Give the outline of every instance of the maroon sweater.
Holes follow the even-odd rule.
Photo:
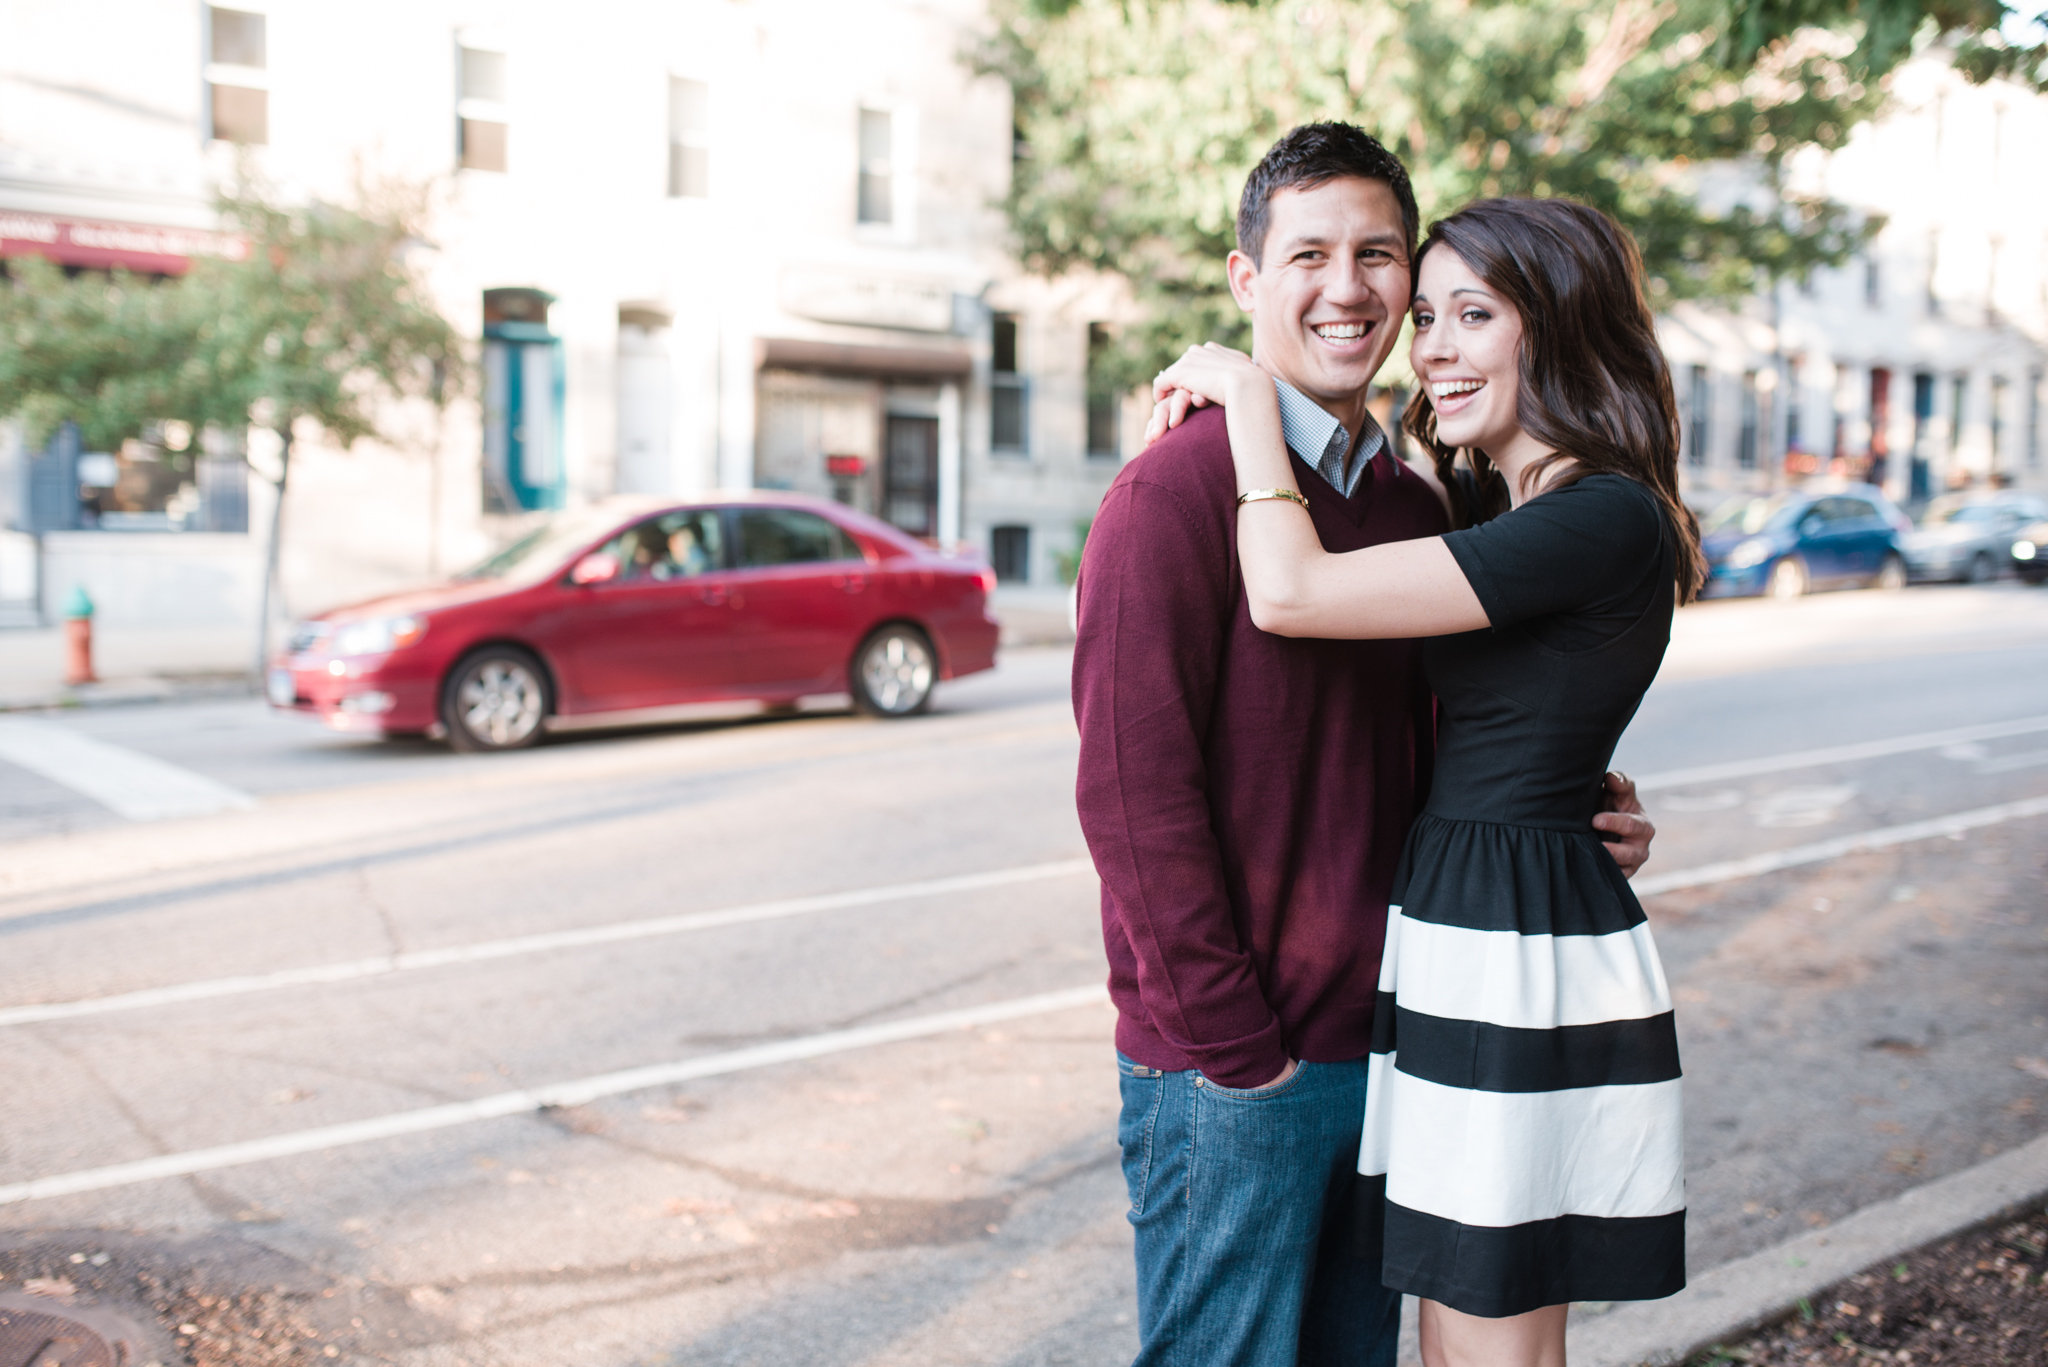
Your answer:
[[[1422,674],[1419,642],[1290,639],[1261,632],[1251,623],[1235,547],[1235,482],[1222,412],[1204,410],[1123,469],[1105,497],[1087,540],[1081,571],[1073,691],[1081,738],[1077,797],[1080,820],[1102,883],[1102,910],[1121,1053],[1164,1071],[1196,1068],[1225,1087],[1257,1087],[1278,1074],[1290,1058],[1329,1063],[1368,1054],[1387,899],[1404,839],[1427,782],[1433,742],[1432,700]],[[1323,546],[1334,553],[1445,532],[1444,512],[1426,483],[1383,451],[1348,500],[1297,459],[1294,467]]]

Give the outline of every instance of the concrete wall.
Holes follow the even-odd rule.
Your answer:
[[[124,0],[83,8],[0,0],[9,58],[0,76],[0,207],[123,222],[207,224],[210,189],[243,156],[287,198],[353,199],[359,185],[394,178],[433,186],[432,223],[416,258],[441,308],[471,339],[481,337],[484,289],[532,285],[557,297],[550,318],[567,360],[564,455],[572,504],[626,489],[684,494],[758,478],[757,347],[766,338],[964,351],[981,367],[955,396],[948,531],[985,544],[987,526],[1029,520],[1062,532],[1092,508],[1107,477],[1080,461],[1080,410],[1034,415],[1039,470],[1021,482],[987,464],[985,296],[1011,275],[1000,209],[1012,156],[1008,90],[960,61],[986,17],[983,0],[846,0],[842,3],[598,0],[570,11],[540,0],[506,0],[481,9],[462,0],[377,0],[342,10],[304,0],[245,0],[267,14],[268,145],[241,150],[207,139],[203,5]],[[303,432],[296,448],[283,561],[284,596],[293,612],[314,611],[459,567],[518,528],[481,510],[481,417],[474,390],[438,418],[402,414],[389,441],[342,452]],[[457,166],[458,50],[466,44],[507,54],[508,167],[502,174]],[[667,183],[670,78],[710,84],[709,198],[671,198]],[[935,287],[966,302],[936,322],[850,312],[820,297],[820,277]],[[856,222],[861,108],[889,110],[896,130],[892,223]],[[1085,348],[1085,320],[1047,324],[1035,353],[1055,395]],[[646,336],[622,334],[622,318],[665,317],[669,384],[648,384]]]
[[[70,532],[42,536],[42,598],[45,615],[54,619],[62,610],[74,587],[82,587],[94,602],[96,623],[112,628],[222,628],[252,631],[256,620],[262,568],[260,542],[252,536],[203,533],[126,533]]]

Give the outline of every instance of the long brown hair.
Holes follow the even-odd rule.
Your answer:
[[[1697,520],[1679,497],[1677,463],[1681,426],[1672,382],[1642,287],[1641,257],[1631,237],[1605,213],[1562,199],[1496,198],[1474,202],[1432,225],[1414,260],[1418,274],[1423,257],[1439,246],[1453,252],[1521,316],[1517,417],[1524,430],[1554,450],[1523,472],[1524,487],[1541,487],[1543,474],[1561,460],[1578,463],[1560,479],[1560,487],[1597,471],[1635,479],[1656,494],[1679,538],[1677,589],[1680,602],[1692,602],[1704,578]],[[1437,472],[1452,497],[1454,521],[1461,526],[1496,515],[1509,507],[1507,482],[1482,452],[1448,447],[1438,440],[1435,408],[1425,388],[1404,415],[1403,428],[1433,454]],[[1462,453],[1477,479],[1469,489],[1453,469]]]

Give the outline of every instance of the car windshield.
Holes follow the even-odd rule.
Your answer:
[[[1777,521],[1788,506],[1788,495],[1779,495],[1774,497],[1737,498],[1721,505],[1706,519],[1702,529],[1703,534],[1733,531],[1752,536]]]
[[[1967,502],[1953,498],[1938,498],[1931,503],[1923,516],[1923,525],[1986,523],[1996,520],[1995,506],[1985,502]]]
[[[454,577],[461,581],[494,580],[513,582],[537,582],[558,569],[566,556],[597,538],[619,520],[616,511],[589,510],[553,516],[496,553]]]

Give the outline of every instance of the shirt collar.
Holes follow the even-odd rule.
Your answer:
[[[1369,411],[1365,414],[1357,440],[1353,441],[1341,421],[1285,380],[1274,380],[1286,446],[1321,475],[1325,457],[1334,442],[1342,441],[1348,448],[1344,454],[1342,483],[1334,486],[1346,498],[1355,490],[1366,464],[1385,446],[1385,434]]]

